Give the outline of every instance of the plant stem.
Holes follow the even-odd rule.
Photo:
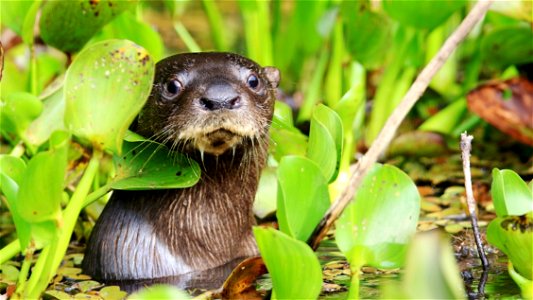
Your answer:
[[[97,189],[89,194],[86,198],[82,205],[82,207],[85,207],[110,192],[111,188],[111,183],[109,183]]]
[[[228,51],[229,49],[227,42],[227,37],[225,33],[226,27],[224,25],[220,11],[216,5],[214,1],[208,0],[203,0],[202,3],[207,16],[210,27],[213,40],[215,47],[218,51]]]
[[[488,270],[489,264],[487,259],[483,250],[483,245],[481,241],[479,229],[477,221],[476,208],[476,202],[473,195],[470,167],[470,162],[471,142],[474,136],[467,135],[466,132],[461,134],[461,140],[460,145],[462,153],[463,168],[465,179],[465,187],[466,191],[467,205],[469,212],[476,245],[478,253],[480,257],[482,265],[484,271]],[[484,285],[479,284],[478,289],[478,293],[483,296],[484,293]]]
[[[29,272],[33,256],[35,249],[33,244],[26,248],[25,255],[19,274],[17,281],[17,287],[15,293],[17,295],[21,295],[24,291],[27,282],[26,281],[28,277]]]
[[[177,21],[174,24],[174,28],[176,31],[178,35],[183,41],[187,47],[190,52],[201,52],[201,49],[194,39],[183,25],[181,22]]]
[[[351,175],[350,183],[343,192],[326,213],[308,240],[309,245],[316,250],[319,244],[331,227],[336,219],[340,216],[344,209],[354,197],[355,192],[370,169],[389,145],[399,126],[407,114],[421,96],[428,86],[430,81],[455,49],[472,29],[484,16],[491,4],[491,0],[480,0],[475,5],[459,26],[446,41],[439,51],[422,71],[411,86],[400,103],[388,119],[385,125],[372,145],[356,166]]]
[[[98,171],[99,161],[103,154],[101,150],[95,149],[92,157],[69,203],[63,212],[63,222],[60,235],[50,243],[49,251],[45,258],[45,261],[41,272],[34,272],[30,281],[36,276],[34,287],[28,292],[27,297],[33,299],[39,298],[41,294],[46,288],[49,282],[56,272],[67,250],[75,225],[95,176]]]
[[[16,239],[1,249],[0,250],[0,265],[4,263],[9,260],[20,252],[20,243],[18,239]]]

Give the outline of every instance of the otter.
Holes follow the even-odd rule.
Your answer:
[[[190,188],[162,190],[132,191],[118,190],[114,192],[97,221],[88,241],[82,266],[83,272],[99,280],[135,280],[168,277],[212,269],[234,260],[257,255],[258,251],[252,231],[255,220],[252,209],[261,169],[265,166],[269,141],[268,133],[273,114],[276,88],[280,79],[279,71],[273,67],[262,67],[251,60],[239,55],[230,53],[209,52],[180,54],[169,57],[157,63],[154,82],[150,96],[131,128],[137,133],[165,144],[173,151],[178,151],[197,161],[202,170],[199,182]]]

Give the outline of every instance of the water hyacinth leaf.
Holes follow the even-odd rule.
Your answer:
[[[112,189],[129,190],[164,189],[191,187],[198,181],[201,172],[198,163],[177,152],[171,152],[163,145],[153,142],[146,141],[144,142],[124,142],[124,154],[121,156],[114,156],[114,162],[116,169],[116,175],[111,185]]]
[[[34,223],[52,220],[56,220],[61,217],[61,202],[63,195],[64,181],[67,164],[67,157],[70,138],[66,132],[57,131],[52,136],[50,140],[50,150],[38,153],[29,162],[21,182],[17,198],[18,213],[28,222]]]
[[[383,63],[386,52],[390,47],[391,31],[390,20],[384,15],[371,11],[369,6],[366,2],[358,1],[344,1],[342,7],[343,20],[346,26],[346,46],[351,55],[359,62],[368,68],[375,68],[380,67]]]
[[[276,169],[272,167],[268,167],[263,169],[260,180],[253,207],[254,214],[261,219],[262,219],[272,214],[276,211],[276,205],[277,199],[276,194],[271,191],[277,191],[277,182]]]
[[[387,269],[401,267],[404,261],[407,245],[416,231],[420,205],[420,197],[416,186],[408,176],[396,167],[388,165],[375,165],[365,178],[357,193],[353,202],[349,204],[337,222],[336,239],[339,248],[347,257],[350,262],[354,261],[359,265],[367,264],[375,267]]]
[[[533,297],[533,280],[530,280],[522,276],[518,273],[516,271],[513,266],[511,262],[509,262],[508,265],[508,271],[510,276],[520,288],[522,297],[524,299],[532,299]]]
[[[462,121],[467,110],[466,98],[460,98],[447,106],[436,114],[428,119],[422,124],[420,125],[419,129],[425,131],[429,131],[441,133],[446,135],[450,135],[461,121]]]
[[[457,266],[453,250],[450,243],[448,235],[440,231],[434,230],[417,234],[413,240],[409,247],[404,275],[401,283],[389,285],[385,287],[383,299],[466,299],[465,295],[464,284]]]
[[[267,228],[255,227],[253,231],[262,257],[272,278],[273,292],[273,298],[278,299],[316,299],[320,292],[322,284],[322,272],[321,267],[316,255],[308,245],[272,228]]]
[[[517,273],[529,280],[533,280],[533,249],[531,246],[533,243],[533,223],[532,212],[527,215],[519,217],[515,216],[499,217],[490,222],[487,228],[487,238],[488,242],[495,246],[507,255]]]
[[[157,61],[163,58],[163,42],[161,36],[148,24],[136,18],[134,14],[127,11],[118,16],[102,28],[101,33],[94,38],[91,42],[96,41],[101,41],[107,39],[127,39],[139,45],[147,50],[156,62]]]
[[[14,132],[20,135],[22,135],[24,131],[35,118],[37,118],[43,109],[42,102],[35,96],[29,93],[23,92],[14,92],[16,93],[11,93],[2,98],[2,105],[0,105],[0,123],[2,131]]]
[[[533,29],[529,26],[522,26],[521,24],[517,26],[503,27],[496,28],[483,36],[481,43],[481,48],[480,52],[483,56],[483,58],[486,63],[499,68],[504,68],[510,65],[521,64],[533,62],[533,45],[531,42],[533,39]]]
[[[496,213],[498,217],[513,216],[520,216],[528,213],[533,210],[533,195],[527,184],[522,180],[518,174],[511,170],[500,170],[495,167],[492,172],[493,181],[491,187],[491,193],[493,200]]]
[[[91,38],[98,31],[106,24],[119,14],[129,9],[133,9],[137,6],[137,1],[112,1],[108,0],[94,1],[83,1],[79,0],[71,1],[54,0],[45,2],[42,8],[40,23],[40,34],[45,43],[66,52],[70,53],[79,51]]]
[[[280,230],[292,237],[302,241],[306,241],[330,205],[327,183],[318,166],[312,161],[304,157],[296,156],[286,156],[281,161],[278,168],[278,175],[277,214]]]
[[[59,130],[65,130],[64,122],[63,122],[65,111],[65,101],[62,81],[58,88],[50,94],[44,97],[43,102],[43,112],[27,127],[25,134],[28,142],[38,147],[48,140],[52,132]]]
[[[273,119],[270,130],[270,139],[271,141],[270,150],[272,154],[277,161],[280,161],[283,156],[292,155],[297,155],[304,156],[306,151],[307,143],[307,136],[303,134],[295,127],[294,127],[291,108],[287,104],[277,101],[276,101]]]
[[[307,156],[318,165],[328,182],[333,182],[338,174],[341,157],[343,140],[343,133],[342,122],[339,116],[331,109],[323,105],[319,105],[315,109],[312,116]]]
[[[144,300],[174,300],[174,299],[178,300],[192,299],[188,293],[184,292],[173,286],[167,285],[152,285],[154,286],[147,287],[130,295],[127,299]]]
[[[74,135],[90,141],[94,147],[107,150],[120,155],[123,138],[127,129],[146,101],[151,89],[154,73],[154,62],[145,50],[131,42],[124,40],[109,40],[91,45],[79,54],[67,72],[65,82],[65,98],[66,102],[65,119],[65,125]]]
[[[433,29],[445,21],[456,11],[462,8],[468,2],[464,0],[447,0],[425,1],[403,1],[385,0],[383,3],[383,7],[387,14],[398,21],[403,25],[412,26],[422,29]]]

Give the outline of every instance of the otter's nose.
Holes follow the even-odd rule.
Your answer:
[[[199,99],[200,103],[205,110],[213,111],[221,109],[235,109],[241,107],[241,99],[239,94],[235,90],[232,86],[226,83],[218,83],[220,84],[215,84],[208,87],[204,95]]]

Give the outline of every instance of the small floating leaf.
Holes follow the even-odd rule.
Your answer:
[[[156,285],[148,287],[141,290],[130,295],[127,299],[144,300],[168,300],[191,299],[191,297],[186,293],[173,286],[167,285]]]
[[[65,96],[66,100],[65,125],[76,136],[89,140],[94,147],[107,150],[120,155],[123,138],[127,129],[146,101],[151,89],[154,73],[154,63],[152,59],[144,49],[126,40],[108,40],[90,46],[79,54],[67,72],[65,83]]]
[[[491,192],[496,212],[499,217],[512,216],[520,216],[530,212],[533,210],[533,195],[527,184],[512,170],[500,170],[496,168],[492,171],[493,180],[491,188]]]

